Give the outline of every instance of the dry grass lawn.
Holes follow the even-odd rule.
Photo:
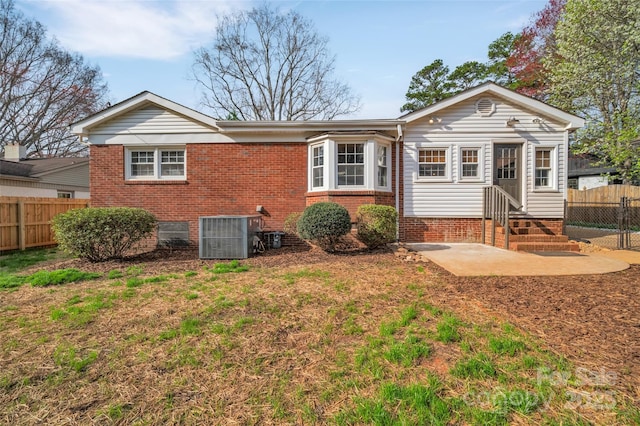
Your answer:
[[[0,423],[5,424],[404,424],[631,424],[640,421],[640,412],[631,404],[632,396],[606,382],[587,381],[576,366],[515,326],[473,304],[449,306],[440,297],[449,285],[445,274],[428,264],[402,261],[390,253],[330,255],[313,251],[250,259],[241,263],[172,259],[101,264],[101,278],[53,286],[35,287],[28,284],[0,291]],[[51,269],[88,266],[75,260],[45,268]]]

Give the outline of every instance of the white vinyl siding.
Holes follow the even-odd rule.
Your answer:
[[[406,216],[443,218],[450,217],[480,217],[482,210],[482,188],[492,184],[493,174],[493,145],[497,143],[522,143],[523,196],[524,212],[530,216],[544,218],[563,218],[563,196],[565,175],[566,133],[563,126],[546,117],[544,127],[534,121],[538,114],[515,106],[499,98],[491,96],[496,105],[496,111],[489,116],[481,116],[476,111],[476,97],[437,112],[441,121],[430,123],[428,117],[408,123],[404,133],[404,210]],[[431,180],[418,177],[419,150],[448,148],[451,159],[451,174],[448,180]],[[534,184],[534,170],[535,146],[554,149],[553,181],[555,188],[536,191]],[[462,156],[465,149],[478,149],[478,179],[464,177]],[[505,126],[508,117],[516,117],[520,122],[515,129]]]
[[[211,132],[212,130],[192,120],[159,107],[150,106],[130,112],[123,116],[105,123],[91,130],[93,134],[155,134],[198,133]]]

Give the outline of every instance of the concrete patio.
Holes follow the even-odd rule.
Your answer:
[[[457,276],[530,276],[553,275],[577,275],[600,274],[620,271],[628,268],[631,263],[640,263],[640,253],[624,251],[612,251],[595,254],[587,253],[558,252],[532,253],[510,251],[486,245],[467,243],[409,243],[405,245],[408,249],[416,252]]]

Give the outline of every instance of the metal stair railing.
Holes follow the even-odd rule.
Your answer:
[[[512,209],[519,211],[522,207],[521,203],[514,198],[500,187],[495,185],[483,187],[483,203],[482,226],[482,243],[485,244],[486,238],[486,220],[489,219],[492,221],[491,233],[491,245],[495,247],[495,241],[496,229],[497,223],[501,225],[505,231],[505,248],[509,249],[509,241],[510,229],[509,222]]]

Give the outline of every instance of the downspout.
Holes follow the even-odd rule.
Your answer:
[[[398,214],[398,219],[396,225],[396,241],[399,241],[400,213],[400,202],[399,197],[400,191],[399,187],[400,181],[400,147],[399,143],[403,140],[403,130],[401,124],[397,124],[397,134],[395,148],[396,148],[395,169],[395,207]]]

